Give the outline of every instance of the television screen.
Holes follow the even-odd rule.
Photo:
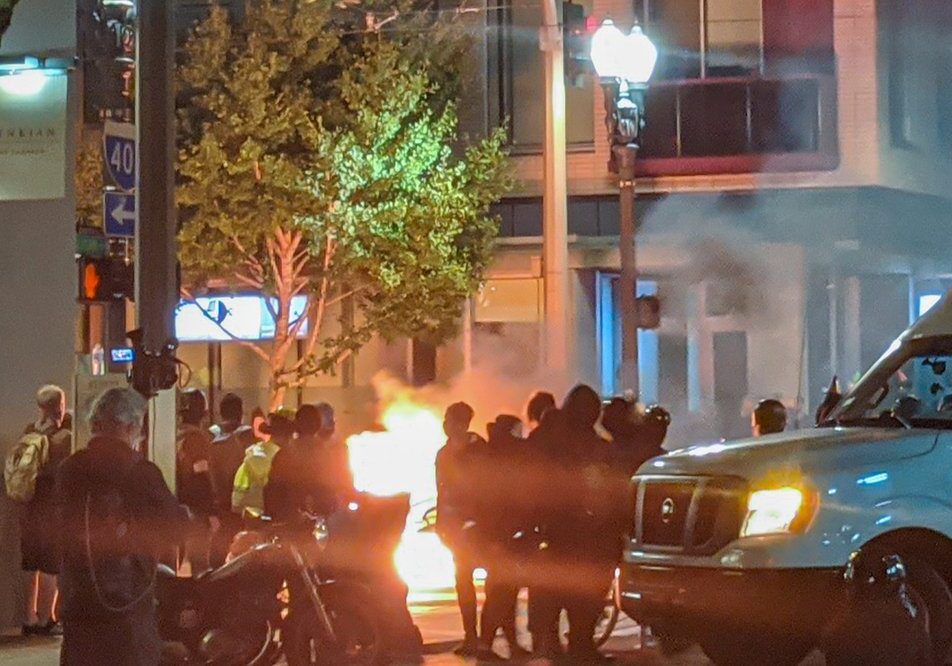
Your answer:
[[[221,296],[199,297],[194,301],[181,301],[175,311],[175,326],[176,336],[180,342],[196,342],[207,341],[226,342],[235,338],[250,341],[272,339],[275,333],[276,323],[263,297],[250,295],[238,296]],[[307,296],[297,296],[292,299],[290,317],[291,324],[307,314]],[[305,320],[300,330],[299,336],[307,335],[309,323]]]

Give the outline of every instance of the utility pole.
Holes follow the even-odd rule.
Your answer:
[[[545,360],[548,368],[564,371],[569,370],[570,349],[569,340],[569,288],[567,206],[566,125],[563,34],[559,0],[543,0],[543,24],[540,35],[541,47],[545,54],[545,77],[546,105],[544,158],[543,235]]]
[[[176,223],[174,192],[175,136],[173,72],[175,51],[174,34],[174,2],[167,0],[139,0],[136,69],[136,140],[137,152],[136,293],[137,323],[143,334],[143,349],[159,354],[174,337],[174,310],[178,302]],[[160,392],[150,403],[150,457],[162,470],[167,481],[174,487],[175,468],[176,390],[172,388]]]
[[[621,316],[622,347],[621,386],[623,390],[632,392],[637,399],[640,395],[638,356],[638,338],[639,318],[637,308],[637,282],[636,239],[637,225],[635,205],[636,189],[635,166],[638,148],[637,144],[632,143],[612,147],[618,169],[619,187],[620,230],[619,237],[620,267],[619,296]]]

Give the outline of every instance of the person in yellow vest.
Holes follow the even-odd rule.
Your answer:
[[[267,438],[251,446],[246,450],[244,460],[235,474],[232,498],[232,510],[238,514],[246,513],[259,518],[264,512],[264,489],[268,482],[273,460],[278,451],[292,441],[294,434],[294,424],[292,417],[287,410],[282,410],[269,415],[267,422],[261,429]]]

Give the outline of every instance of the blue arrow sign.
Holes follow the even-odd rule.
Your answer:
[[[106,121],[104,131],[104,158],[107,171],[116,185],[124,191],[131,191],[135,188],[136,162],[135,126],[131,124]]]
[[[136,203],[134,194],[119,192],[108,191],[104,192],[103,201],[104,229],[107,236],[122,237],[135,237],[135,231]]]

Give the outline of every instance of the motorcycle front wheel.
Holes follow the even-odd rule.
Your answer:
[[[349,594],[342,589],[323,599],[334,631],[334,638],[327,636],[314,610],[309,609],[302,617],[288,616],[284,652],[289,666],[374,666],[383,662],[383,650],[380,625],[367,594]]]

